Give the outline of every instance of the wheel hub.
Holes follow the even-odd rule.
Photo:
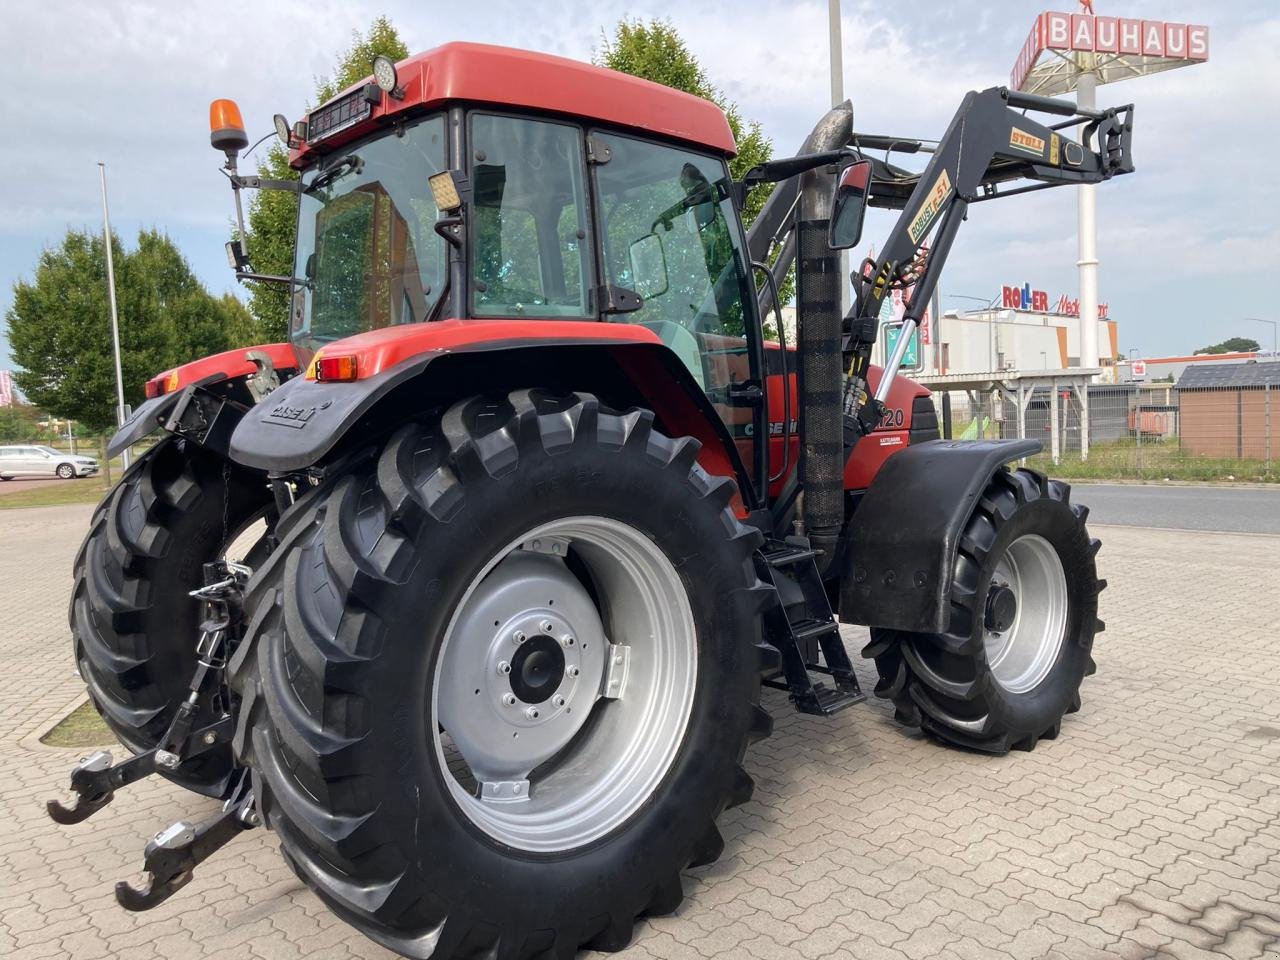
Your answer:
[[[565,851],[598,839],[634,813],[661,781],[677,753],[692,706],[697,673],[696,634],[688,597],[679,575],[652,537],[618,520],[578,515],[546,523],[498,551],[466,592],[445,637],[433,679],[434,708],[428,728],[447,775],[446,784],[458,806],[472,822],[503,844],[531,851]]]
[[[984,610],[984,644],[987,660],[995,680],[1010,693],[1024,693],[1038,686],[1050,672],[1064,644],[1069,604],[1066,578],[1061,560],[1051,542],[1036,534],[1026,534],[1011,542],[993,572]]]
[[[511,688],[514,695],[521,701],[528,704],[540,704],[551,698],[565,678],[566,661],[559,642],[545,634],[540,634],[523,643],[511,662]]]
[[[562,749],[583,725],[600,690],[607,646],[599,616],[586,590],[558,558],[529,550],[515,550],[483,579],[460,612],[452,640],[443,655],[442,675],[450,680],[440,688],[439,719],[480,783],[514,784],[526,780],[533,769]],[[527,799],[528,790],[508,789],[509,799]]]
[[[988,594],[985,616],[985,623],[988,630],[999,633],[1006,631],[1014,623],[1017,613],[1017,599],[1014,592],[1007,583],[993,583]]]

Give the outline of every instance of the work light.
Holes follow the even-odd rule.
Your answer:
[[[403,98],[405,92],[398,85],[398,75],[394,62],[384,55],[377,55],[373,61],[373,73],[376,85],[384,92],[397,99]]]

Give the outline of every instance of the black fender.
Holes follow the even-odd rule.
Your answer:
[[[1004,463],[1042,451],[1038,440],[999,440],[957,441],[935,440],[909,446],[886,460],[847,525],[847,556],[840,586],[840,619],[847,622],[920,633],[942,633],[949,627],[952,574],[959,538],[990,478]]]
[[[621,341],[533,341],[497,340],[422,352],[370,377],[352,382],[321,382],[298,376],[280,386],[242,418],[230,440],[230,458],[243,465],[276,473],[303,471],[339,454],[354,441],[375,437],[412,417],[477,393],[522,388],[570,389],[594,394],[617,410],[638,406],[653,410],[660,427],[673,436],[691,435],[704,444],[699,460],[712,473],[735,476],[748,510],[756,505],[753,489],[733,439],[707,396],[677,356],[665,344]]]
[[[224,379],[223,375],[215,374],[200,380],[184,389],[161,395],[147,400],[136,409],[112,437],[107,446],[108,459],[117,456],[124,450],[164,426],[170,419],[179,402],[188,391]]]

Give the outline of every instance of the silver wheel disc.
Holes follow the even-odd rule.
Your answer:
[[[467,589],[445,635],[433,679],[431,730],[452,798],[471,821],[499,842],[528,851],[562,851],[590,843],[630,818],[649,797],[669,769],[684,738],[696,684],[696,634],[687,593],[673,565],[648,536],[620,521],[599,517],[571,517],[537,527],[496,554]],[[565,560],[588,573],[594,597]]]
[[[1047,676],[1057,659],[1065,638],[1068,609],[1067,583],[1061,560],[1052,545],[1040,535],[1028,534],[1013,541],[997,565],[988,592],[988,601],[984,621],[984,642],[987,660],[997,682],[1010,693],[1023,693],[1035,688]]]

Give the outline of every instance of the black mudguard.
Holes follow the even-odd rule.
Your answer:
[[[934,441],[911,445],[888,459],[859,503],[847,529],[847,560],[840,587],[840,619],[847,622],[920,633],[939,633],[948,629],[950,614],[951,573],[959,539],[978,500],[994,472],[1007,462],[1040,452],[1042,444],[1035,440]]]
[[[323,383],[298,376],[281,385],[245,415],[231,438],[230,455],[235,462],[273,472],[297,471],[312,466],[342,439],[345,433],[380,399],[402,383],[422,373],[439,352],[433,351],[416,356],[372,377],[354,382]]]
[[[215,374],[197,381],[185,388],[147,400],[136,409],[112,437],[107,446],[107,457],[114,457],[163,426],[169,421],[179,402],[189,391],[226,379],[224,374]]]

